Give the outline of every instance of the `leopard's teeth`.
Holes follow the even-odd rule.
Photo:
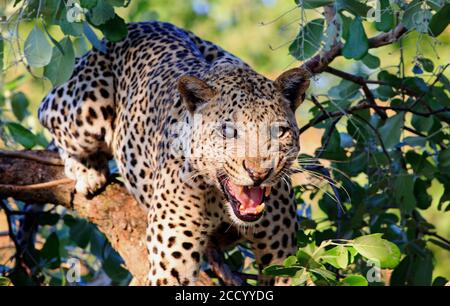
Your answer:
[[[244,211],[245,209],[245,207],[242,203],[239,207],[240,212],[241,211]]]
[[[271,186],[267,186],[269,187],[265,187],[265,196],[268,197],[270,195],[271,191]]]
[[[261,213],[264,209],[265,208],[265,204],[263,203],[259,205],[256,207],[256,212],[257,214]]]

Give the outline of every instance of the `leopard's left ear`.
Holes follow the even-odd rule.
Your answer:
[[[215,91],[204,81],[193,76],[186,75],[181,77],[178,81],[178,89],[182,98],[188,109],[192,113],[200,106],[206,103],[215,96]]]
[[[310,79],[311,74],[307,71],[301,68],[293,68],[283,73],[276,79],[274,83],[277,88],[282,94],[289,102],[290,106],[294,112],[297,108],[303,101],[305,97],[305,93],[310,84],[309,77]]]

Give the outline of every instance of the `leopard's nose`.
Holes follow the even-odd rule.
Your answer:
[[[272,168],[264,168],[256,169],[255,167],[251,167],[248,162],[245,159],[243,162],[243,167],[246,171],[251,179],[253,180],[254,184],[254,186],[258,186],[268,178],[272,171]]]

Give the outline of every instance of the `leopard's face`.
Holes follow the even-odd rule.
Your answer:
[[[192,133],[190,137],[189,160],[193,169],[193,176],[200,175],[208,183],[217,187],[223,194],[227,202],[225,210],[236,223],[247,225],[258,221],[264,213],[266,200],[270,197],[272,187],[282,179],[288,179],[289,170],[299,151],[298,137],[299,133],[294,114],[296,108],[303,98],[308,81],[298,68],[293,71],[288,71],[273,82],[255,73],[242,70],[234,70],[220,76],[209,78],[208,83],[191,79],[185,80],[188,84],[181,82],[180,91],[190,107],[191,115]],[[186,87],[184,85],[197,87],[194,91]]]

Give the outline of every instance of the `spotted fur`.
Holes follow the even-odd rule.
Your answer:
[[[73,75],[69,81],[53,90],[45,97],[39,109],[39,120],[51,133],[65,163],[66,175],[76,181],[76,191],[86,194],[92,193],[105,184],[108,173],[108,160],[114,157],[128,189],[140,203],[148,208],[148,221],[147,242],[150,268],[149,285],[193,285],[199,273],[199,267],[212,232],[217,231],[226,236],[230,225],[239,228],[241,237],[250,242],[260,268],[280,261],[295,251],[297,225],[293,193],[289,180],[281,178],[298,153],[298,131],[293,111],[302,100],[308,83],[302,70],[294,69],[283,74],[274,82],[257,73],[241,60],[217,46],[173,25],[159,22],[130,23],[128,37],[119,43],[106,43],[107,53],[92,50],[78,60]],[[250,186],[256,183],[242,164],[257,170],[268,160],[273,167],[271,174],[261,185],[273,187],[263,217],[256,222],[245,223],[235,217],[221,187],[220,175],[225,175],[236,184]],[[259,137],[258,126],[262,124],[270,125],[279,121],[289,129],[275,150],[267,143],[255,145],[254,140]],[[231,143],[223,139],[219,126],[228,121],[242,123],[237,132],[248,134],[248,138]],[[243,147],[256,150],[252,156],[234,154]],[[197,129],[196,119],[201,114],[200,123],[208,128]]]

